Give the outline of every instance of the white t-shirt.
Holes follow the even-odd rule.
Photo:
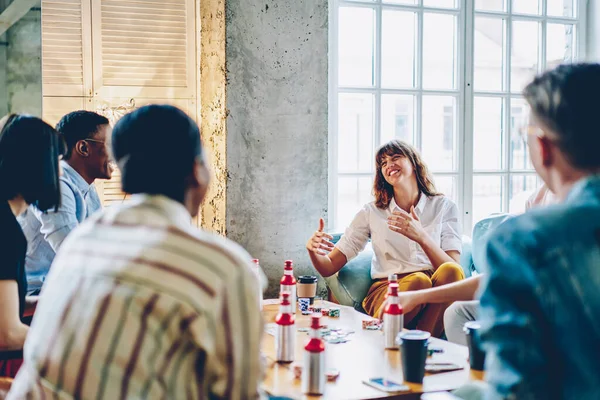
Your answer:
[[[530,196],[526,202],[525,211],[536,207],[540,207],[556,203],[557,199],[555,195],[550,191],[548,187],[544,184]]]
[[[368,203],[358,212],[340,240],[335,246],[346,256],[348,262],[358,255],[365,247],[370,237],[374,253],[371,268],[371,277],[375,279],[387,277],[391,273],[406,273],[433,269],[432,265],[422,248],[414,241],[388,228],[387,220],[394,210],[400,209],[393,198],[388,208],[384,210],[377,208],[374,202]],[[415,208],[417,214],[426,233],[445,251],[455,250],[460,252],[462,247],[461,231],[458,208],[450,199],[442,195],[430,197],[422,194]]]

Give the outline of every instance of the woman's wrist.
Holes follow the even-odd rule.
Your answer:
[[[432,244],[431,238],[429,236],[425,231],[422,231],[416,241],[423,249],[424,250],[426,250],[426,248],[430,248]]]

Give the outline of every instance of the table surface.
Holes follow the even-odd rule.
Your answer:
[[[471,371],[468,362],[468,351],[466,347],[432,337],[430,347],[443,349],[443,353],[436,353],[429,359],[440,362],[450,362],[465,368],[456,371],[436,373],[426,373],[423,384],[405,383],[411,391],[391,394],[380,391],[364,384],[363,381],[370,378],[381,377],[400,383],[404,380],[399,350],[384,350],[382,331],[362,330],[362,320],[373,318],[358,312],[352,308],[323,301],[322,307],[339,307],[341,312],[340,318],[323,317],[321,322],[331,328],[341,328],[355,331],[349,337],[349,342],[336,344],[326,343],[326,367],[337,369],[340,373],[336,382],[327,382],[323,398],[332,399],[397,399],[419,398],[421,393],[454,390],[470,380],[481,380],[483,373],[479,371]],[[266,332],[264,336],[263,353],[267,359],[266,378],[263,383],[263,388],[271,395],[303,399],[322,398],[319,396],[307,396],[302,394],[300,380],[294,378],[291,364],[282,364],[275,362],[275,343],[274,336]],[[272,301],[266,301],[263,310],[266,325],[273,322],[279,307]],[[304,332],[297,332],[295,360],[301,362],[305,343],[308,339],[308,334]],[[308,327],[310,323],[310,316],[304,316],[298,312],[296,316],[296,328]]]

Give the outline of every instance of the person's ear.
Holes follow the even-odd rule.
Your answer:
[[[88,143],[83,140],[81,140],[76,143],[74,151],[75,150],[80,156],[84,157],[88,157],[89,155],[89,147]]]
[[[540,158],[543,166],[548,167],[553,164],[553,155],[552,148],[553,144],[548,138],[544,137],[536,137],[538,146],[540,153]]]
[[[207,187],[210,182],[210,172],[208,168],[204,162],[196,159],[195,164],[194,173],[197,184],[202,187]]]
[[[188,178],[188,182],[189,186],[198,188],[201,187],[207,187],[210,181],[210,172],[206,166],[203,161],[199,160],[194,161],[193,172]]]

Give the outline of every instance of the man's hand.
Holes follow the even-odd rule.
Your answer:
[[[403,310],[403,315],[408,313],[420,305],[422,304],[418,297],[418,291],[408,291],[406,292],[399,292],[398,297]]]

